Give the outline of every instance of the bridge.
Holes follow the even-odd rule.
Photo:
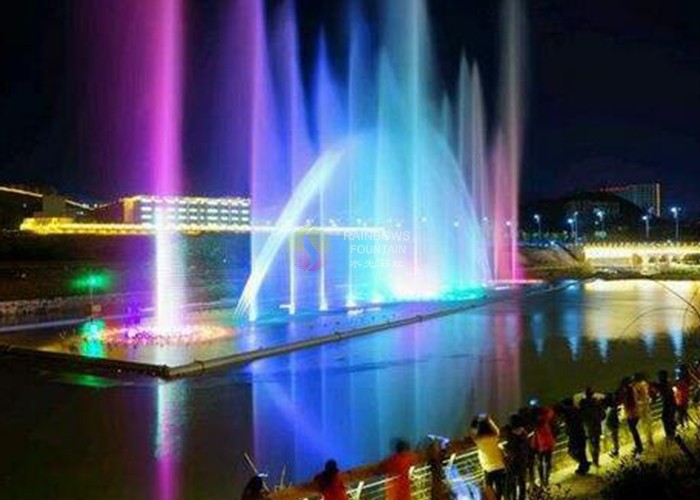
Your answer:
[[[589,243],[582,246],[585,260],[595,266],[628,266],[639,267],[653,265],[692,264],[700,264],[700,242],[684,242],[680,243],[656,242],[651,243],[629,242],[613,242],[609,243]]]

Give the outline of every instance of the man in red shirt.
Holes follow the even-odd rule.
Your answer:
[[[339,471],[337,464],[335,460],[328,460],[325,465],[324,471],[317,475],[314,479],[314,481],[324,500],[348,500],[346,488]]]
[[[386,496],[386,500],[410,500],[411,496],[411,480],[409,475],[410,469],[418,463],[419,458],[417,454],[411,451],[408,443],[402,440],[398,440],[395,447],[395,453],[385,460],[381,466],[381,471],[389,478],[393,478],[387,483]]]

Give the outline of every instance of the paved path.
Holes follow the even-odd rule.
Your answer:
[[[576,465],[570,458],[565,459],[571,463],[553,472],[551,480],[555,492],[568,491],[571,497],[577,499],[594,499],[601,498],[600,493],[604,485],[603,479],[605,475],[619,468],[622,461],[633,457],[633,443],[625,441],[621,445],[620,458],[612,458],[602,443],[601,447],[600,468],[592,467],[588,475],[580,476],[575,473]],[[642,438],[646,449],[640,460],[647,461],[653,461],[659,459],[661,455],[678,454],[679,450],[677,444],[666,441],[661,424],[658,419],[654,421],[653,434],[654,446],[650,448],[647,444],[643,434]],[[690,422],[687,428],[683,429],[679,428],[679,434],[685,438],[689,438],[697,432],[697,428]],[[629,433],[625,422],[623,421],[620,428],[621,440],[629,439]]]

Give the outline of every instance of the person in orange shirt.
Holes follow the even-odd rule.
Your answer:
[[[538,408],[537,421],[533,432],[531,444],[532,448],[536,455],[536,461],[541,486],[549,486],[549,478],[551,473],[552,463],[552,458],[556,442],[552,425],[555,415],[554,409],[550,407]]]
[[[387,483],[386,496],[387,500],[411,500],[411,484],[410,471],[419,461],[418,455],[410,450],[410,447],[406,441],[398,440],[395,446],[395,453],[385,460],[381,465],[381,472],[389,478],[394,478]]]
[[[341,477],[337,462],[334,460],[328,460],[323,471],[314,478],[314,482],[316,485],[324,500],[348,500],[346,487]]]

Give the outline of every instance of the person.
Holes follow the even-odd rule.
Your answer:
[[[676,434],[676,398],[674,393],[673,386],[669,379],[668,371],[661,369],[658,373],[658,380],[655,388],[661,400],[662,406],[662,410],[661,417],[665,435],[669,441],[674,439]]]
[[[474,418],[471,425],[471,436],[477,447],[478,451],[478,458],[485,475],[485,483],[487,487],[493,491],[496,499],[501,499],[503,495],[506,477],[505,462],[503,452],[499,446],[499,439],[500,433],[498,428],[494,421],[487,415],[483,414]]]
[[[649,385],[642,373],[636,373],[634,377],[634,381],[632,385],[633,391],[638,417],[643,429],[646,438],[646,442],[649,447],[653,447],[653,422],[651,410],[651,394]]]
[[[504,428],[504,434],[505,442],[504,446],[506,467],[506,479],[505,496],[510,500],[525,500],[527,487],[527,477],[530,448],[528,441],[528,435],[521,417],[517,413],[510,417],[509,425]]]
[[[265,488],[263,480],[260,476],[256,474],[249,480],[244,489],[241,498],[243,500],[262,500],[267,498],[267,492]]]
[[[581,416],[590,445],[592,461],[595,467],[599,467],[600,445],[600,440],[602,433],[602,423],[605,417],[605,414],[602,403],[596,395],[591,387],[587,387],[585,391],[585,395],[580,404]]]
[[[624,379],[621,384],[620,395],[625,413],[625,416],[629,431],[632,436],[635,445],[634,454],[637,458],[643,453],[644,449],[638,429],[639,417],[632,381],[629,379]]]
[[[532,438],[536,429],[541,408],[539,400],[536,398],[531,398],[526,407],[520,409],[518,413],[529,436]],[[537,458],[535,450],[531,439],[531,452],[528,457],[527,472],[528,483],[534,484],[536,479],[535,462]]]
[[[610,452],[610,457],[617,458],[619,455],[620,448],[619,433],[620,424],[619,415],[619,407],[617,399],[613,393],[607,393],[605,401],[607,408],[605,419],[605,426],[609,434],[612,445],[612,449]]]
[[[314,481],[324,500],[347,500],[348,497],[345,485],[343,481],[336,461],[331,459],[326,462],[324,469],[322,472],[315,476]]]
[[[427,453],[428,465],[430,472],[431,483],[430,496],[431,500],[449,500],[451,496],[449,489],[447,485],[443,463],[445,458],[443,449],[439,440],[435,439],[429,443]]]
[[[532,446],[535,456],[540,483],[543,486],[548,486],[552,465],[552,457],[556,443],[552,425],[555,415],[554,409],[550,407],[543,407],[539,409],[535,426],[532,436]]]
[[[395,453],[383,462],[380,467],[382,474],[395,478],[387,483],[386,492],[386,500],[411,500],[411,486],[410,471],[418,462],[418,455],[411,451],[408,443],[401,439],[397,439],[395,446]]]
[[[680,365],[678,372],[678,378],[674,387],[674,391],[678,421],[679,425],[684,428],[686,427],[689,419],[688,413],[690,401],[691,383],[691,377],[687,365]]]
[[[587,459],[586,444],[586,435],[580,411],[574,404],[573,398],[566,398],[562,403],[560,407],[560,412],[564,419],[568,440],[568,449],[570,456],[579,464],[576,470],[576,474],[583,475],[587,474],[590,467],[590,463]]]

